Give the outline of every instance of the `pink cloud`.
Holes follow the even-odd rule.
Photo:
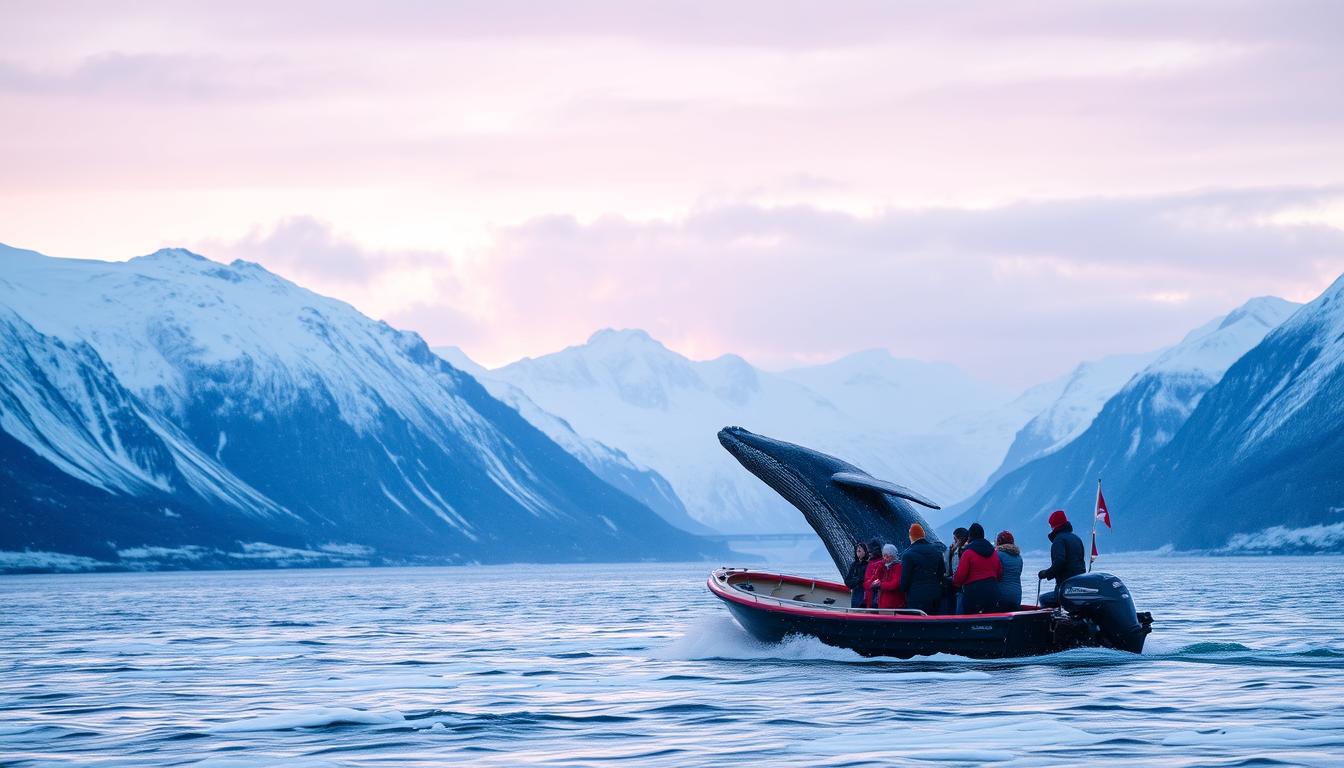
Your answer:
[[[1195,193],[1153,198],[1069,200],[986,209],[892,210],[869,217],[808,208],[721,207],[676,220],[635,221],[613,216],[585,224],[561,215],[498,231],[494,244],[464,260],[447,254],[366,251],[312,220],[291,220],[219,251],[260,261],[285,274],[304,276],[397,326],[419,331],[433,344],[457,344],[489,365],[578,343],[599,327],[642,327],[681,352],[707,358],[731,351],[773,367],[820,361],[864,348],[885,347],[900,355],[950,361],[1007,384],[1027,384],[1061,372],[1080,359],[1118,352],[1149,350],[1173,342],[1191,328],[1255,295],[1274,294],[1306,300],[1344,270],[1344,231],[1314,224],[1264,225],[1265,214],[1339,195],[1338,189],[1282,189]],[[413,274],[433,284],[421,292],[391,296],[374,288],[381,279],[398,286],[397,273]]]

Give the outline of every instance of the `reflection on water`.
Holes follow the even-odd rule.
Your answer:
[[[801,637],[765,647],[743,634],[702,585],[711,566],[659,564],[5,577],[0,584],[0,766],[90,762],[100,765],[427,765],[608,764],[619,761],[674,766],[752,761],[780,765],[938,764],[1073,765],[1100,759],[1112,764],[1338,764],[1344,761],[1344,558],[1204,559],[1112,556],[1103,561],[1158,619],[1143,657],[1092,648],[1026,660],[973,661],[949,656],[904,661],[869,659]],[[827,566],[813,561],[790,570],[827,577]]]

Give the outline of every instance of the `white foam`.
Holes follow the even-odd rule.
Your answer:
[[[753,638],[726,615],[701,617],[690,625],[685,634],[651,653],[654,658],[665,660],[698,660],[721,659],[762,660],[776,659],[787,660],[812,660],[862,662],[868,660],[853,651],[827,646],[815,638],[792,636],[779,643],[763,643]]]
[[[245,719],[213,726],[205,730],[209,733],[234,733],[279,730],[288,730],[307,727],[318,727],[336,724],[384,724],[402,722],[406,718],[399,712],[391,710],[381,712],[339,707],[319,707]]]
[[[686,633],[651,653],[654,658],[664,660],[702,660],[723,659],[746,660],[830,661],[856,663],[891,663],[901,661],[890,657],[867,658],[851,650],[826,645],[816,638],[798,635],[789,636],[779,643],[764,643],[752,637],[728,616],[719,615],[702,617],[687,627]],[[989,673],[973,671],[957,672],[914,671],[901,673],[902,681],[914,681],[928,679],[990,679]],[[921,662],[936,661],[969,662],[973,660],[945,654],[919,658]]]

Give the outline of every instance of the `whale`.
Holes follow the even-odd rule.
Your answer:
[[[937,504],[913,490],[898,484],[877,478],[854,465],[836,457],[799,445],[753,433],[739,426],[728,426],[718,432],[719,443],[745,468],[799,510],[806,521],[821,539],[840,573],[846,573],[853,561],[855,544],[875,538],[895,545],[902,551],[909,546],[909,526],[917,522],[925,529],[927,541],[943,547],[932,528],[916,507],[939,509]]]

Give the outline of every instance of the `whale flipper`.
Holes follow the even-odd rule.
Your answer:
[[[902,498],[935,510],[942,509],[939,505],[909,488],[864,474],[842,471],[832,475],[830,480],[841,485],[868,489]]]

